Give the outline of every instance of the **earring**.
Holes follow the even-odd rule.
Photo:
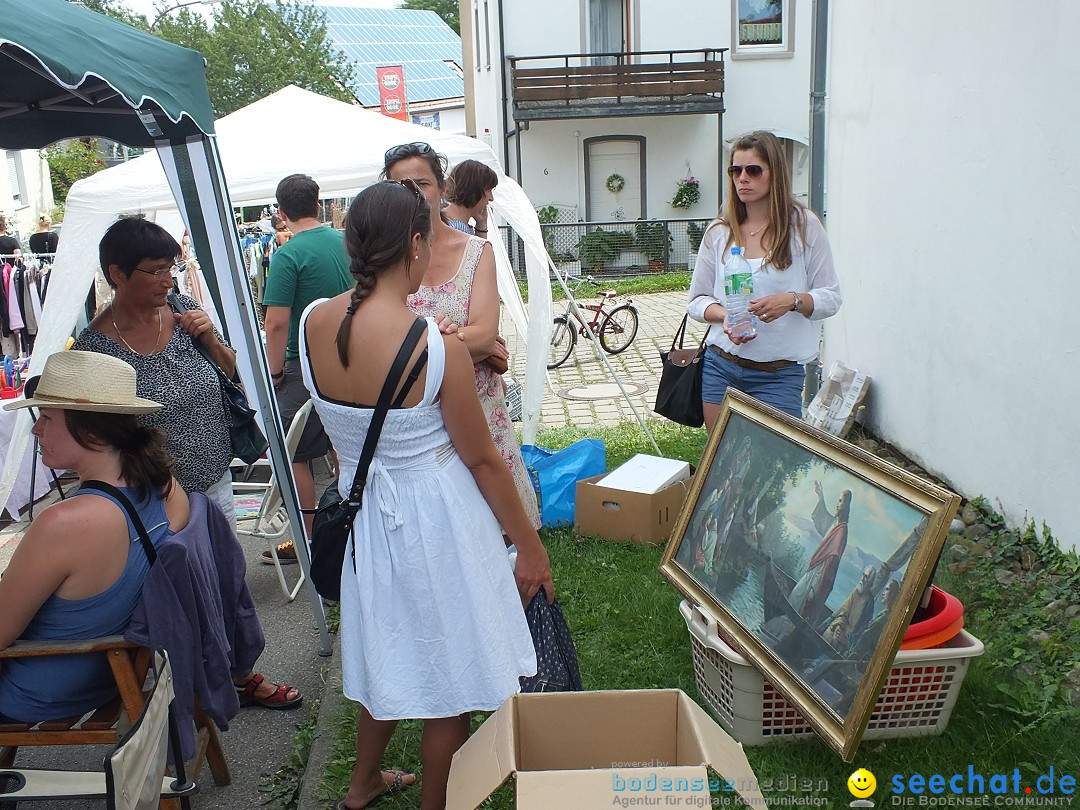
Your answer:
[[[419,259],[419,255],[417,254],[415,255],[414,256],[414,260],[418,260]]]

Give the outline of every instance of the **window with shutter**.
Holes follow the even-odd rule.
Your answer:
[[[28,204],[23,171],[21,154],[17,151],[7,151],[6,156],[8,179],[13,201],[16,207],[23,207]]]

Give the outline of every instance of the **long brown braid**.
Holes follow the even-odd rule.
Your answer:
[[[403,261],[407,274],[411,265],[412,239],[417,233],[427,237],[431,230],[430,208],[418,187],[410,180],[399,182],[383,181],[369,187],[358,195],[350,206],[345,219],[345,246],[350,259],[350,273],[356,281],[348,307],[337,332],[336,345],[342,366],[348,368],[348,345],[352,319],[362,302],[375,288],[379,274]]]

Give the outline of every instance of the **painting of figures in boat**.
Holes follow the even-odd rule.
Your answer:
[[[851,755],[902,636],[928,581],[960,498],[854,447],[735,391],[730,392],[708,443],[690,493],[665,552],[661,570],[690,599],[714,613],[726,639],[762,671],[843,755]]]

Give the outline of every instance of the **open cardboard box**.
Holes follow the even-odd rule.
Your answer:
[[[604,475],[578,480],[576,488],[575,526],[578,535],[593,535],[616,541],[631,540],[639,542],[663,543],[668,540],[693,481],[693,476],[683,481],[678,481],[655,493],[642,493],[610,488],[597,483]]]
[[[739,744],[729,736],[681,689],[519,694],[508,699],[454,755],[448,786],[447,810],[474,810],[512,775],[516,780],[516,810],[587,809],[648,804],[689,808],[711,806],[709,767],[721,777],[711,777],[713,790],[737,792],[749,806],[766,808],[756,777]]]

